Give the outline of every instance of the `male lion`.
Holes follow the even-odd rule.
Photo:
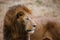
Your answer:
[[[32,16],[31,10],[29,10],[26,6],[22,5],[15,5],[17,6],[9,7],[11,8],[7,11],[4,21],[4,26],[3,30],[4,34],[4,40],[29,40],[28,37],[28,33],[33,33],[35,28],[36,24],[33,19]]]
[[[60,40],[60,22],[53,17],[34,17],[34,19],[36,22],[37,23],[36,28],[34,34],[31,35],[31,40]]]

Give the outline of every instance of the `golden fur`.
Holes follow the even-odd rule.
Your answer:
[[[59,21],[51,17],[34,17],[35,22],[36,20],[37,26],[35,30],[35,33],[31,35],[31,40],[60,40],[60,23],[58,22]]]
[[[25,30],[32,30],[32,28],[35,23],[33,21],[31,16],[32,14],[31,10],[30,10],[26,7],[23,5],[15,5],[17,6],[9,7],[11,8],[7,11],[4,21],[4,26],[3,30],[4,34],[4,40],[28,40],[28,32]]]
[[[4,21],[4,26],[3,30],[4,34],[4,40],[28,40],[28,32],[25,30],[32,30],[31,33],[32,31],[33,33],[34,29],[33,25],[37,25],[35,30],[35,33],[31,35],[31,40],[60,40],[60,23],[55,19],[48,17],[39,17],[35,18],[37,17],[33,18],[32,16],[31,9],[30,11],[27,7],[20,5],[15,5],[17,6],[9,7],[11,8],[7,11]]]

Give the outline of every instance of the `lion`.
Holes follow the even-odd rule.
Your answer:
[[[29,38],[29,34],[33,34],[35,29],[36,24],[32,17],[32,11],[24,5],[18,5],[14,6],[10,7],[10,8],[7,12],[5,16],[4,23],[3,31],[4,33],[4,40],[31,40]]]
[[[60,22],[58,20],[53,17],[34,17],[34,19],[37,25],[36,26],[35,32],[31,35],[31,40],[60,40]]]

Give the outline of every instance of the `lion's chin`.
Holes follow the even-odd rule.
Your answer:
[[[27,32],[30,34],[33,34],[35,31],[35,27],[33,27],[31,31]]]
[[[32,30],[27,33],[32,34],[34,33],[34,30]]]

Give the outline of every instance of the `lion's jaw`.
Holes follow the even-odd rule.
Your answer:
[[[33,34],[34,33],[36,28],[34,26],[32,29],[27,31],[29,34]]]

